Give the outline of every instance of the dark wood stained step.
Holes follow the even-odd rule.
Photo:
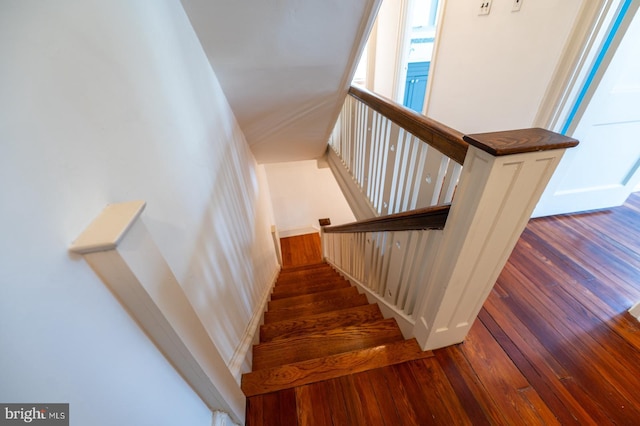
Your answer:
[[[433,356],[432,351],[422,351],[414,338],[369,348],[294,363],[278,367],[260,370],[242,375],[242,389],[247,397],[257,395],[331,379],[400,363]]]
[[[315,264],[311,265],[302,265],[297,267],[289,268],[282,268],[280,271],[281,274],[290,274],[288,275],[297,274],[303,274],[314,273],[320,271],[327,271],[325,270],[336,271],[330,264],[326,263]]]
[[[360,293],[359,295],[349,298],[340,299],[316,302],[307,304],[299,305],[292,307],[282,308],[272,311],[265,312],[264,317],[264,323],[267,324],[297,318],[303,316],[311,315],[358,306],[369,304],[368,303],[366,296]]]
[[[305,265],[293,268],[285,268],[281,269],[281,274],[298,274],[313,273],[318,271],[333,270],[335,269],[332,266],[326,263],[310,265]]]
[[[300,276],[289,276],[279,277],[275,284],[280,286],[287,285],[294,285],[300,283],[311,283],[323,281],[327,281],[335,279],[344,279],[341,275],[335,272],[323,272],[307,276],[308,275]]]
[[[282,283],[278,282],[275,284],[274,289],[275,292],[283,291],[287,289],[292,289],[304,287],[312,287],[316,285],[320,285],[328,283],[333,283],[348,282],[348,280],[336,275],[330,275],[325,277],[317,277],[313,279],[305,280],[300,280],[289,282]]]
[[[260,329],[260,341],[261,343],[304,335],[329,329],[356,325],[384,319],[377,304],[370,304],[357,307],[323,313],[285,321],[262,325]]]
[[[295,287],[279,288],[275,287],[271,295],[271,300],[273,300],[291,297],[338,289],[351,287],[351,285],[348,281],[342,280],[343,281],[331,282],[327,282],[310,285],[302,285]]]
[[[287,266],[281,269],[283,270],[281,271],[288,272],[305,271],[309,269],[331,268],[331,264],[330,266],[327,262],[321,262],[319,263],[310,263],[305,265],[293,266]]]
[[[328,330],[303,336],[263,343],[253,346],[253,371],[262,369],[275,367],[291,363],[338,354],[344,352],[357,350],[403,340],[402,335],[395,319],[387,319],[355,326],[351,326]]]
[[[358,290],[354,287],[343,288],[335,289],[292,297],[273,300],[268,302],[268,311],[272,311],[279,308],[288,307],[327,300],[342,298],[354,297],[358,295]]]
[[[296,276],[308,275],[316,273],[323,273],[328,271],[335,272],[334,268],[327,264],[321,264],[314,267],[307,266],[299,268],[293,269],[280,269],[280,276]]]

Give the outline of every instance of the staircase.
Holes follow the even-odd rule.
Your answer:
[[[431,352],[422,352],[415,339],[404,340],[396,321],[392,319],[384,319],[377,305],[368,303],[367,298],[326,263],[315,264],[283,269],[274,288],[260,331],[260,343],[253,347],[253,371],[242,376],[242,390],[249,399],[247,419],[251,418],[251,397],[293,388],[404,362],[432,356]]]

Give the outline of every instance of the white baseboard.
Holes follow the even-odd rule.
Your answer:
[[[275,271],[270,284],[265,289],[257,308],[254,312],[250,321],[246,328],[244,333],[228,365],[227,366],[231,373],[239,384],[241,383],[241,377],[243,373],[249,371],[243,371],[243,366],[257,334],[264,313],[272,291],[280,271],[278,267]]]
[[[320,231],[319,228],[316,228],[312,226],[310,227],[302,228],[287,230],[279,231],[279,234],[280,238],[284,238],[289,237],[309,234],[313,233],[317,233]]]

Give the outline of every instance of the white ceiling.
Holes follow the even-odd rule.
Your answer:
[[[234,113],[258,162],[265,163],[312,159],[321,156],[325,151],[328,137],[346,94],[360,52],[381,0],[260,0],[252,1],[230,0],[182,0],[183,5],[217,76]]]

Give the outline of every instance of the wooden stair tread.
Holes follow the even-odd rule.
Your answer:
[[[338,281],[344,281],[345,279],[340,275],[334,272],[328,272],[326,273],[320,273],[313,276],[291,277],[279,277],[276,283],[276,287],[296,286],[301,285],[305,285],[318,284],[323,282]]]
[[[301,267],[281,269],[280,272],[280,276],[295,276],[312,275],[315,273],[321,273],[326,271],[337,272],[329,264],[323,263],[325,264],[311,265],[306,265]]]
[[[267,342],[280,339],[299,336],[328,329],[362,324],[366,322],[381,320],[383,317],[377,304],[371,304],[327,312],[309,316],[262,325],[260,329],[260,342]]]
[[[281,269],[281,273],[291,273],[303,271],[322,269],[327,269],[325,268],[333,269],[329,264],[325,262],[315,263],[296,266],[285,267]]]
[[[307,269],[296,271],[289,271],[285,269],[281,269],[278,278],[289,279],[309,277],[320,274],[336,274],[340,275],[332,267],[327,265],[327,266],[323,268]]]
[[[369,348],[332,355],[322,358],[311,359],[277,367],[255,371],[242,376],[242,390],[247,397],[253,396],[317,382],[409,361],[434,356],[431,351],[421,351],[415,339],[410,339]]]
[[[334,285],[340,286],[345,284],[347,285],[351,285],[348,280],[344,279],[341,277],[333,277],[325,279],[310,281],[298,281],[290,283],[282,284],[277,284],[274,286],[273,293],[276,294],[281,293],[285,293],[301,289],[309,290],[313,290],[313,288],[318,287]]]
[[[369,304],[366,296],[361,293],[356,296],[347,298],[326,300],[289,307],[279,308],[272,311],[265,312],[264,317],[264,324],[293,319],[297,317],[311,315],[352,307]]]
[[[268,310],[272,311],[279,308],[288,307],[321,301],[347,297],[352,297],[358,295],[358,291],[354,286],[335,289],[325,291],[279,299],[273,300],[268,302]]]
[[[403,340],[402,335],[395,319],[386,319],[354,326],[350,326],[327,330],[311,334],[254,345],[253,352],[253,371],[279,366],[290,363],[333,355],[343,352],[366,348]]]
[[[342,281],[326,282],[310,285],[306,285],[302,284],[297,286],[274,288],[274,289],[271,295],[271,300],[286,298],[296,296],[337,289],[351,287],[351,284],[345,280],[340,280]]]

